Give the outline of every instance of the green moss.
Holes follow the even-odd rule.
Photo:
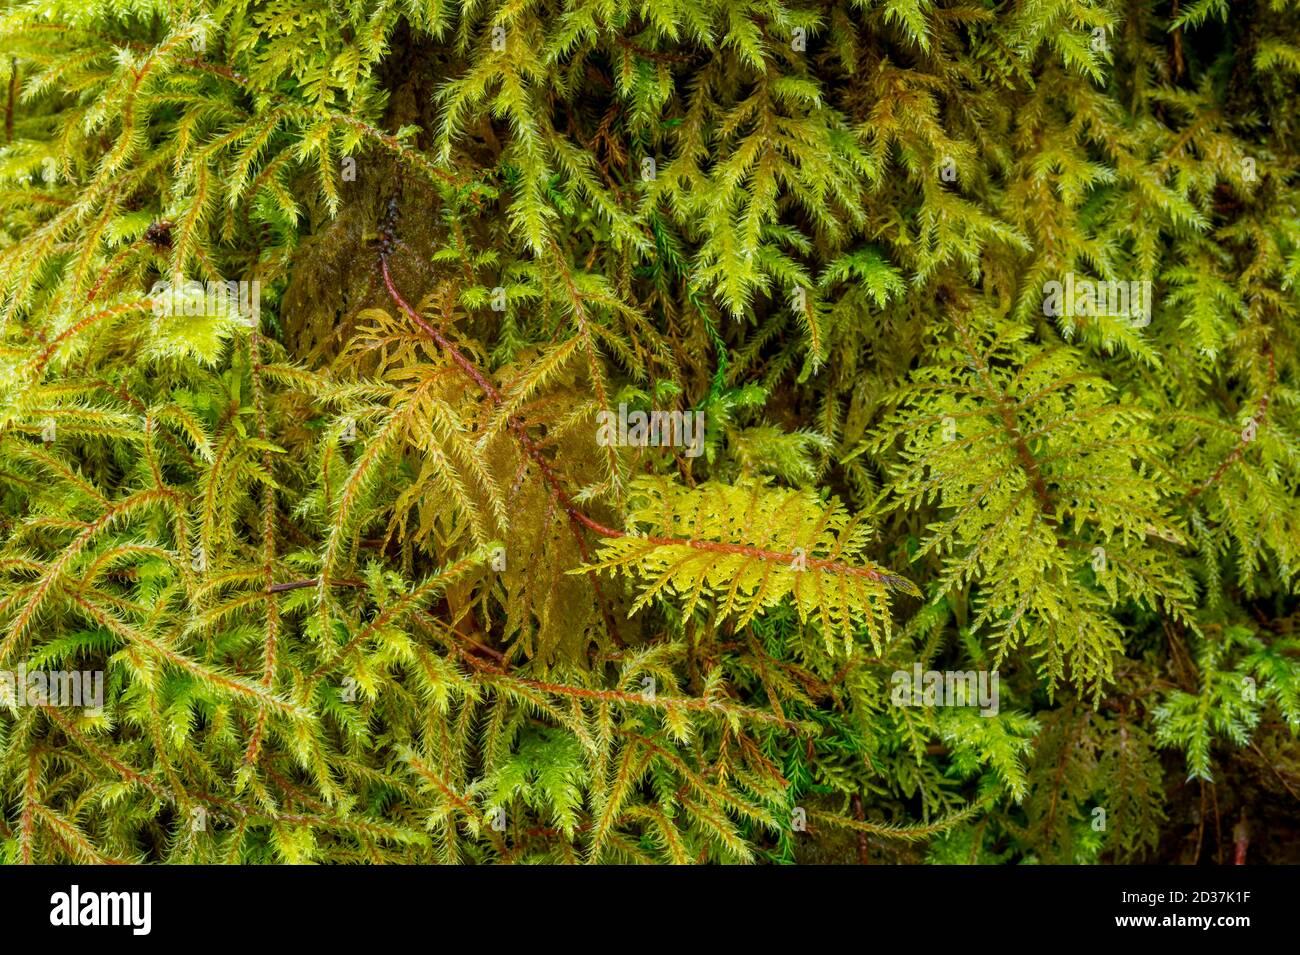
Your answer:
[[[887,3],[530,0],[521,4],[200,3],[182,18],[165,3],[0,3],[5,130],[0,150],[0,670],[104,672],[102,708],[0,702],[3,858],[16,862],[1099,862],[1226,858],[1232,825],[1206,826],[1204,806],[1264,830],[1250,857],[1295,862],[1300,446],[1297,425],[1297,31],[1296,3],[1185,6],[1176,25],[1161,6]],[[159,283],[259,283],[259,320],[157,312]],[[699,444],[679,426],[703,419]]]

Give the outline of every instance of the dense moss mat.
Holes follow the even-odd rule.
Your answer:
[[[1039,0],[522,0],[515,2],[0,0],[0,669],[0,839],[9,862],[1297,862],[1300,704],[1297,113],[1300,25],[1296,0],[1130,3]]]

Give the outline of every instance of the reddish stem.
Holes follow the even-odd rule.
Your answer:
[[[687,546],[703,551],[742,555],[762,560],[771,560],[792,563],[798,559],[807,567],[854,575],[893,585],[902,584],[902,578],[875,570],[825,559],[814,558],[742,545],[703,540],[647,536],[641,539],[656,546]],[[605,538],[620,538],[629,536],[627,532],[606,526],[593,519],[577,507],[540,449],[527,433],[520,418],[513,417],[508,422],[509,428],[538,467],[544,479],[572,521]],[[400,309],[430,336],[468,377],[473,380],[496,406],[504,400],[499,391],[474,364],[437,329],[415,310],[398,291],[391,277],[386,254],[380,254],[383,276],[388,292]],[[586,547],[579,538],[579,546],[586,560]]]
[[[1232,464],[1243,455],[1247,447],[1257,435],[1253,432],[1249,438],[1243,433],[1231,452],[1221,463],[1211,477],[1202,484],[1191,489],[1184,495],[1184,501],[1191,500],[1217,483]],[[1265,343],[1265,351],[1269,364],[1269,390],[1260,398],[1258,410],[1252,417],[1249,423],[1256,431],[1266,418],[1271,399],[1271,392],[1276,383],[1276,366],[1272,349]]]

